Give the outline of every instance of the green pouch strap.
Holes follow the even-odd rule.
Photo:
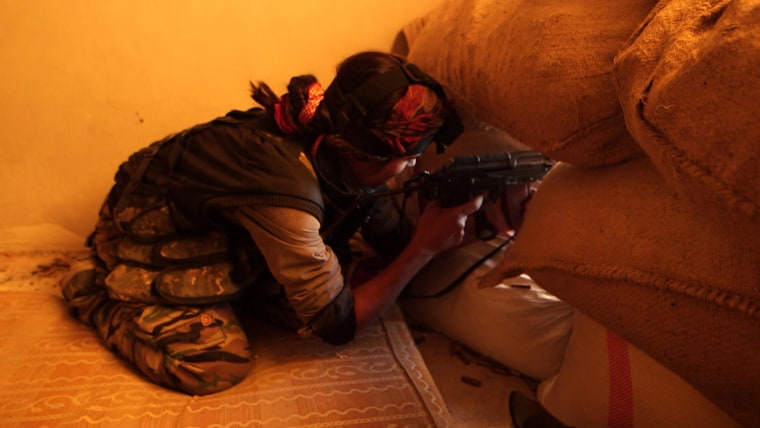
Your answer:
[[[243,290],[231,280],[230,275],[233,266],[225,261],[207,265],[195,267],[181,267],[165,269],[154,279],[155,290],[166,302],[185,305],[194,305],[211,304],[229,300],[239,294]]]
[[[116,266],[108,275],[104,281],[111,298],[126,302],[134,302],[156,304],[203,305],[217,303],[230,300],[243,290],[230,279],[231,264],[224,262],[201,266],[176,266],[159,270],[154,270],[143,267],[123,263]]]
[[[152,286],[154,279],[158,276],[159,271],[121,263],[114,268],[105,278],[105,284],[109,294],[112,299],[128,302],[150,303],[155,304],[162,303],[161,299],[152,292]]]

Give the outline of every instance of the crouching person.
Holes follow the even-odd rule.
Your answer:
[[[439,84],[414,65],[388,53],[364,52],[351,56],[339,65],[335,78],[325,92],[312,75],[291,78],[287,93],[279,98],[265,83],[252,84],[252,97],[261,106],[234,112],[167,137],[135,153],[119,167],[113,186],[100,211],[99,220],[88,242],[92,252],[90,265],[73,271],[60,285],[77,318],[95,327],[108,347],[155,383],[198,396],[221,391],[242,381],[250,370],[250,344],[237,318],[245,312],[279,322],[306,336],[317,336],[332,344],[345,343],[387,311],[413,276],[437,254],[462,242],[467,218],[481,207],[482,196],[445,210],[434,202],[427,206],[416,229],[398,227],[403,220],[390,199],[368,197],[385,188],[388,181],[410,166],[432,141],[442,150],[460,134],[462,125]],[[352,255],[347,243],[357,230],[376,251],[388,259],[383,268],[357,288],[350,287],[344,273]]]

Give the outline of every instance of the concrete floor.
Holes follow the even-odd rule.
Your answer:
[[[440,334],[411,324],[410,329],[420,351],[450,411],[455,428],[508,428],[512,426],[508,403],[510,391],[517,390],[532,398],[534,394],[531,381],[512,373],[506,368],[485,358]]]

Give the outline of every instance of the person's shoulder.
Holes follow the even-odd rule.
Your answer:
[[[266,110],[260,107],[254,107],[247,110],[243,110],[235,109],[228,111],[222,118],[233,120],[242,120],[258,118],[262,117],[267,116]]]
[[[303,140],[299,136],[293,135],[288,135],[282,132],[277,125],[274,119],[267,111],[260,107],[255,107],[248,110],[231,110],[226,115],[216,119],[213,123],[222,124],[228,124],[252,130],[254,133],[266,139],[279,144],[294,144],[298,146],[303,146]]]
[[[242,110],[234,109],[229,111],[224,115],[216,118],[208,122],[211,124],[256,127],[268,127],[268,114],[263,108],[255,107],[248,110]]]

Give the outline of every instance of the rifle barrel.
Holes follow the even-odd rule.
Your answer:
[[[450,159],[446,165],[442,169],[449,173],[456,172],[508,170],[534,166],[550,166],[551,162],[549,158],[540,153],[532,151],[515,151],[511,152],[503,152],[486,154],[463,156]]]

